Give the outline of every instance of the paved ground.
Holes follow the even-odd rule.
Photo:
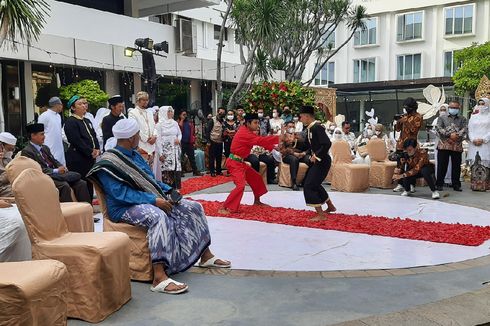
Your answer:
[[[263,274],[270,276],[255,277],[241,277],[226,275],[211,275],[195,273],[185,273],[174,278],[189,283],[190,293],[178,296],[161,295],[150,292],[148,284],[132,282],[133,296],[131,301],[101,324],[108,325],[327,325],[359,319],[351,325],[472,325],[489,321],[488,295],[490,291],[484,283],[490,280],[490,264],[461,270],[401,276],[324,278],[320,277],[289,277],[279,274]],[[490,210],[490,193],[472,193],[465,185],[463,193],[443,192],[449,195],[441,200]],[[369,316],[390,313],[453,297],[463,295],[423,309],[423,313],[410,311],[381,317],[367,318]],[[470,297],[473,301],[471,306],[487,311],[474,318],[461,318],[472,309],[465,310],[464,305],[456,309],[457,302],[464,304]],[[232,188],[232,184],[225,184],[201,192],[229,192]],[[420,188],[415,195],[429,199],[430,194],[427,188]],[[439,312],[441,307],[451,307],[452,314]],[[69,320],[69,325],[87,325],[82,321]],[[394,193],[386,190],[369,190],[370,193]],[[424,313],[440,318],[423,318],[419,316]],[[271,191],[284,189],[272,185]],[[481,291],[474,294],[462,295],[471,291]]]

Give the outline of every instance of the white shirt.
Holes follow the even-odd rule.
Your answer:
[[[269,120],[272,135],[279,135],[281,131],[281,129],[284,124],[284,120],[280,118],[273,118]]]
[[[153,136],[156,136],[155,127],[155,122],[152,113],[146,110],[142,109],[137,106],[137,107],[129,112],[128,117],[129,118],[135,119],[138,123],[140,127],[140,140],[139,147],[145,151],[149,154],[153,154],[155,150],[155,144],[152,145],[148,143],[148,139]]]
[[[352,132],[348,132],[350,133],[346,134],[343,132],[342,131],[342,136],[343,140],[344,140],[349,143],[349,144],[352,150],[354,148],[356,139],[354,133]]]
[[[482,161],[482,165],[487,166],[485,167],[490,168],[490,112],[487,108],[486,111],[480,112],[476,114],[472,114],[469,120],[468,125],[468,137],[470,141],[468,151],[468,158],[472,163],[475,158],[477,150],[478,151]],[[474,145],[472,141],[476,139],[483,139],[483,144],[479,146]]]
[[[48,109],[40,115],[38,119],[38,123],[44,124],[45,138],[44,145],[48,146],[54,158],[58,161],[63,165],[67,164],[66,163],[64,150],[63,143],[61,118],[60,114],[59,114],[52,110]]]

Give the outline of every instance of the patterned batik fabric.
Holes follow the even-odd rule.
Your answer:
[[[173,274],[185,271],[196,263],[204,251],[210,244],[210,235],[207,222],[204,211],[200,203],[184,199],[179,204],[174,206],[169,215],[162,210],[150,204],[135,205],[128,209],[123,215],[121,221],[130,224],[142,227],[148,229],[147,236],[149,245],[150,255],[153,263],[163,263],[167,274]]]

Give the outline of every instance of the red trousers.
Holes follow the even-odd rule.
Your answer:
[[[256,199],[267,193],[267,189],[260,174],[258,173],[252,168],[246,164],[235,161],[228,158],[226,164],[228,171],[231,175],[236,187],[232,190],[224,203],[225,208],[231,211],[237,211],[239,207],[244,191],[247,182],[250,186],[254,194],[254,198]]]

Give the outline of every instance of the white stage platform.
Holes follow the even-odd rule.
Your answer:
[[[216,217],[208,217],[212,238],[212,250],[219,256],[233,261],[233,269],[289,271],[321,271],[371,269],[385,269],[435,265],[466,260],[490,254],[490,240],[479,246],[475,247],[411,240],[344,232],[323,230]],[[486,226],[490,224],[490,212],[484,210],[441,202],[416,198],[385,195],[376,195],[334,192],[330,194],[339,212],[349,214],[375,215],[389,217],[408,217],[418,220],[469,224]],[[274,191],[267,194],[261,199],[272,206],[306,209],[302,192]],[[191,195],[195,199],[224,201],[228,193]],[[242,203],[251,204],[253,200],[252,193],[245,193]]]

